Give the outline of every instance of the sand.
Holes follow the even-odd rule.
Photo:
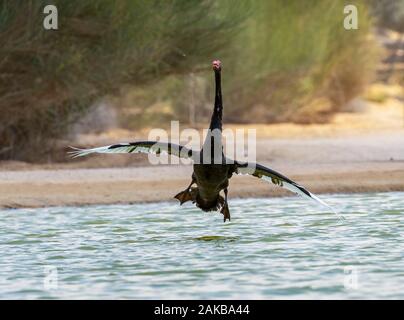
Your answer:
[[[369,134],[357,134],[350,136],[287,138],[260,138],[257,143],[257,161],[282,173],[308,188],[313,193],[340,193],[363,192],[404,191],[404,130],[396,129],[392,131],[381,131]],[[77,168],[77,163],[39,166],[3,165],[0,175],[0,207],[7,208],[103,204],[132,203],[158,201],[177,201],[172,197],[189,184],[193,166],[178,165],[152,166],[148,165],[147,156],[142,155],[141,166],[122,167],[122,163],[118,163],[118,168]],[[230,198],[245,197],[264,197],[294,195],[289,192],[253,177],[243,176],[234,176],[231,180],[229,192]],[[123,159],[132,155],[94,155],[87,161],[99,163],[103,159]]]

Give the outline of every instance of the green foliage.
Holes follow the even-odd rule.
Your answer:
[[[343,28],[343,12],[344,0],[154,0],[53,0],[2,0],[0,8],[0,106],[2,113],[0,119],[0,159],[39,160],[52,149],[54,138],[62,137],[72,122],[100,98],[118,93],[124,88],[134,88],[124,104],[127,110],[134,105],[139,110],[125,124],[158,125],[169,119],[189,121],[190,91],[194,97],[198,123],[206,122],[209,118],[213,83],[209,62],[214,58],[221,58],[224,64],[225,116],[227,121],[242,122],[269,122],[286,120],[311,121],[316,118],[306,115],[312,103],[320,98],[329,101],[332,112],[358,93],[369,78],[375,62],[374,44],[369,36],[371,22],[365,0],[349,1],[359,7],[359,30],[348,31]],[[59,13],[59,31],[46,31],[42,26],[44,5],[56,3]],[[196,78],[195,82],[190,81],[191,72]]]
[[[320,97],[329,99],[333,111],[359,93],[362,87],[369,79],[374,69],[376,54],[373,41],[369,36],[371,24],[367,8],[363,1],[354,1],[350,3],[357,5],[359,14],[359,30],[344,30],[343,25],[343,9],[345,4],[344,0],[320,1],[316,0],[296,1],[266,1],[254,1],[253,13],[238,41],[234,42],[239,45],[235,50],[239,53],[231,62],[231,79],[236,79],[226,87],[229,92],[228,96],[236,98],[230,101],[233,108],[229,111],[232,120],[236,120],[238,114],[247,108],[259,108],[264,105],[264,112],[257,111],[256,119],[252,119],[255,113],[245,113],[245,121],[266,121],[299,120],[299,111],[312,100]],[[305,113],[305,122],[311,121]],[[249,84],[243,87],[243,83]]]
[[[2,113],[0,120],[0,158],[35,159],[47,153],[54,138],[62,135],[71,123],[97,99],[117,92],[123,84],[141,85],[170,74],[181,74],[209,61],[212,55],[226,46],[242,17],[245,8],[243,3],[235,5],[228,0],[218,2],[211,0],[99,0],[95,1],[71,0],[48,1],[38,0],[2,0],[0,8],[0,106]],[[44,16],[43,9],[46,4],[56,4],[59,15],[59,31],[45,30],[42,26]]]
[[[248,19],[243,22],[240,30],[219,57],[223,60],[223,70],[225,114],[225,120],[233,122],[274,122],[281,121],[312,122],[325,121],[339,108],[361,92],[363,88],[372,78],[378,57],[378,51],[371,34],[372,21],[365,1],[350,1],[358,7],[359,17],[359,30],[346,30],[343,26],[344,15],[343,10],[346,0],[256,0],[250,3]],[[184,122],[189,120],[190,90],[189,76],[165,79],[151,89],[165,94],[143,105],[148,109],[157,101],[164,101],[171,106],[174,118]],[[213,86],[213,76],[210,72],[198,75],[206,81],[199,81],[199,87],[195,90],[198,97],[196,123],[206,123],[210,117]],[[157,125],[147,117],[138,116],[126,118],[126,126],[132,127],[144,124]],[[138,100],[126,101],[126,105],[137,104]],[[143,94],[151,96],[147,88]],[[154,118],[158,123],[159,115]],[[205,91],[201,97],[200,91]]]

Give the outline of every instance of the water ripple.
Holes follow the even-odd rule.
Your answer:
[[[179,206],[173,202],[147,204],[0,210],[0,247],[2,251],[0,266],[0,298],[33,299],[125,298],[200,299],[258,299],[265,298],[310,299],[315,298],[352,299],[404,299],[404,265],[403,261],[404,219],[404,192],[322,196],[326,201],[343,213],[347,220],[341,223],[330,213],[324,211],[299,198],[255,199],[230,199],[232,218],[231,223],[223,223],[221,214],[205,213],[190,205]]]

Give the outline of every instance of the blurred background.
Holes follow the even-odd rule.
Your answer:
[[[184,127],[204,128],[210,119],[213,97],[213,80],[210,61],[216,58],[223,60],[224,120],[228,127],[257,128],[259,137],[293,137],[342,135],[352,131],[399,130],[404,127],[403,104],[404,61],[404,0],[239,0],[169,0],[165,1],[113,0],[84,1],[0,0],[0,163],[8,169],[26,163],[49,163],[66,161],[67,145],[88,146],[147,137],[148,128],[169,128],[170,120],[179,120]],[[43,25],[43,7],[48,4],[56,4],[58,11],[58,30],[44,30]],[[359,30],[347,30],[343,28],[345,4],[356,4],[359,15]],[[85,159],[82,165],[91,166]]]

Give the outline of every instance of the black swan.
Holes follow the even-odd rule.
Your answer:
[[[262,179],[289,190],[300,195],[316,201],[334,212],[329,206],[302,186],[296,183],[285,176],[271,169],[259,164],[253,163],[241,163],[225,157],[223,153],[222,138],[222,115],[223,109],[221,87],[221,63],[218,59],[212,62],[215,79],[215,97],[214,108],[207,136],[200,151],[192,150],[181,145],[154,141],[141,141],[129,143],[123,143],[95,148],[89,149],[82,149],[72,148],[75,150],[70,152],[73,157],[84,156],[93,153],[154,153],[159,154],[164,151],[171,155],[191,159],[194,161],[192,179],[190,185],[183,191],[177,194],[175,198],[179,200],[181,205],[188,201],[192,201],[198,207],[204,211],[215,211],[220,210],[224,217],[224,222],[230,219],[230,213],[227,200],[229,181],[233,174],[248,174]],[[224,198],[219,193],[224,190]],[[219,153],[214,151],[219,149]],[[192,186],[196,183],[196,187]]]

